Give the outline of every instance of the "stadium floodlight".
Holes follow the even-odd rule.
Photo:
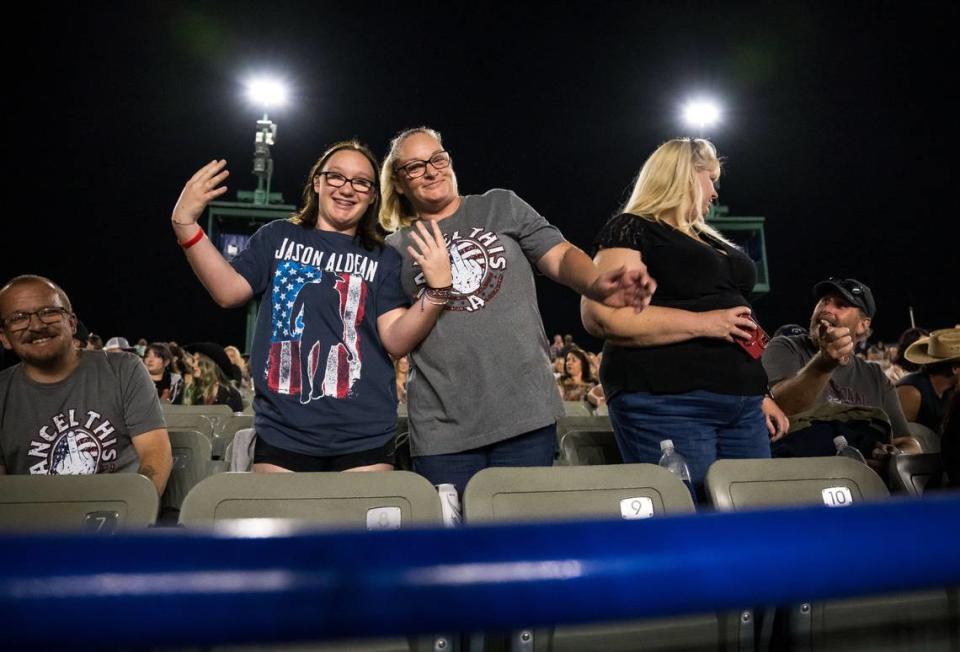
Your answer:
[[[256,78],[247,82],[247,96],[249,101],[253,104],[266,110],[272,108],[284,106],[287,102],[288,96],[288,91],[286,85],[278,79],[264,78]]]
[[[268,116],[268,109],[283,107],[287,102],[289,92],[285,83],[275,78],[261,77],[251,79],[246,83],[247,99],[263,111],[262,118],[257,121],[257,129],[255,137],[255,149],[253,163],[253,172],[259,181],[254,196],[254,204],[267,205],[271,200],[271,182],[273,171],[273,162],[270,149],[276,142],[277,126]]]
[[[690,126],[698,129],[699,135],[702,135],[703,129],[714,125],[720,120],[720,108],[718,104],[712,100],[702,99],[688,101],[684,106],[682,114],[685,123]]]

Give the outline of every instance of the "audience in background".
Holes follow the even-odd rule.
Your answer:
[[[936,330],[918,339],[905,350],[904,357],[908,362],[921,366],[918,370],[907,374],[901,378],[896,389],[905,416],[908,421],[922,424],[935,432],[940,432],[946,407],[960,380],[960,328]]]
[[[116,336],[109,339],[103,347],[103,350],[108,351],[114,351],[135,352],[135,348],[131,347],[127,339],[123,337]]]
[[[588,357],[585,351],[576,347],[568,348],[564,358],[563,370],[558,383],[564,401],[580,401],[585,400],[588,393],[596,384],[596,379],[593,375]]]
[[[77,319],[76,324],[76,329],[73,335],[73,345],[75,349],[79,350],[88,348],[88,342],[90,335],[89,331],[81,320]]]
[[[565,347],[563,339],[560,334],[555,334],[553,337],[552,343],[550,347],[550,356],[551,360],[553,360],[560,356]]]
[[[172,356],[169,348],[164,342],[155,342],[148,345],[143,360],[144,364],[156,388],[159,399],[163,401],[176,402],[182,389],[182,379],[181,375],[170,370]]]
[[[406,386],[409,368],[409,360],[407,356],[402,356],[394,360],[394,364],[396,376],[396,386],[398,402],[404,404],[407,402],[407,395]]]
[[[231,345],[223,348],[233,368],[233,372],[231,376],[235,382],[235,385],[240,388],[247,389],[251,388],[250,376],[248,368],[238,348]]]
[[[885,369],[885,373],[892,383],[896,384],[905,375],[919,370],[920,366],[906,359],[905,354],[906,350],[915,342],[922,337],[929,335],[929,330],[917,327],[913,327],[904,331],[901,335],[896,345],[895,353],[891,361],[891,365]]]
[[[227,372],[232,366],[223,348],[214,343],[206,342],[188,345],[185,349],[193,356],[189,382],[185,377],[185,384],[180,402],[185,405],[209,405],[222,404],[229,405],[234,412],[241,412],[243,408],[242,398],[227,376]]]

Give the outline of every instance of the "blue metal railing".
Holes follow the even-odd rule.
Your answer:
[[[114,536],[0,536],[0,611],[4,646],[202,644],[505,629],[514,627],[662,616],[960,584],[960,496],[946,496],[831,509],[819,508],[655,518],[643,521],[593,522],[346,533],[295,531],[264,537],[241,537],[176,530]]]

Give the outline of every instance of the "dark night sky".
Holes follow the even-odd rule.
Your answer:
[[[943,327],[960,321],[957,275],[955,124],[960,108],[951,71],[960,53],[954,31],[960,14],[955,3],[892,2],[792,3],[604,2],[564,4],[405,2],[379,3],[83,3],[38,7],[8,28],[28,37],[30,45],[4,45],[8,69],[6,230],[0,278],[27,272],[47,274],[62,284],[89,328],[102,335],[242,343],[242,311],[219,310],[195,280],[168,226],[169,213],[184,181],[203,163],[218,156],[231,161],[233,191],[256,186],[249,172],[256,111],[242,100],[242,80],[254,71],[282,71],[293,88],[293,106],[270,114],[279,125],[274,186],[292,204],[312,163],[331,141],[357,135],[382,156],[392,133],[425,123],[443,132],[465,194],[500,186],[514,190],[564,231],[573,243],[587,249],[600,224],[617,210],[643,160],[662,140],[689,133],[677,119],[679,104],[696,92],[714,93],[727,107],[724,124],[707,132],[727,161],[719,198],[733,215],[765,215],[772,292],[754,304],[767,329],[809,319],[811,285],[827,275],[856,276],[873,287],[880,308],[873,328],[888,341],[908,326],[907,305],[913,304],[920,325]],[[543,280],[539,299],[547,331],[581,333],[576,295]]]

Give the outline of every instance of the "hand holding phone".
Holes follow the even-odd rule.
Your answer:
[[[735,341],[754,359],[759,359],[770,340],[769,336],[760,325],[759,323],[751,313],[744,313],[740,315],[753,321],[756,327],[752,332],[752,335],[749,339],[735,338]]]

